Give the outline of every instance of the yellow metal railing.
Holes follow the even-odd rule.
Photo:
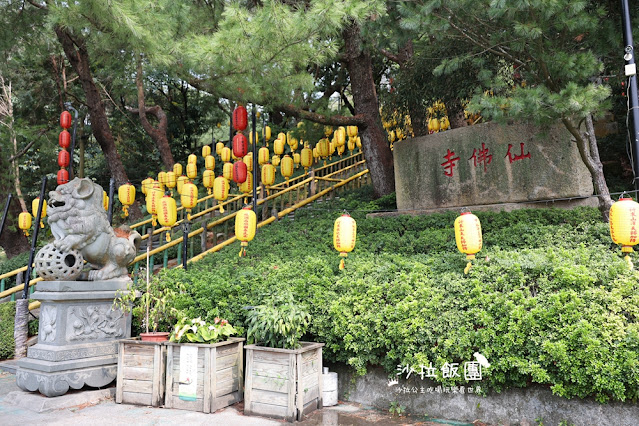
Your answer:
[[[369,170],[364,170],[365,164],[362,153],[359,152],[328,164],[311,169],[308,173],[302,173],[298,176],[271,186],[265,191],[258,186],[259,197],[257,204],[264,207],[262,216],[268,215],[268,206],[280,208],[276,216],[272,216],[259,222],[258,227],[262,227],[287,214],[320,198],[345,185],[361,185]],[[198,200],[197,212],[191,214],[191,219],[199,228],[189,232],[188,238],[193,246],[195,236],[201,236],[202,253],[193,257],[193,247],[189,250],[191,254],[189,262],[195,262],[209,253],[215,252],[235,241],[235,237],[229,237],[229,222],[244,205],[243,199],[251,194],[238,194],[218,205],[210,194]],[[168,267],[168,249],[178,246],[177,266],[181,267],[182,245],[185,237],[181,236],[150,250],[151,264],[153,270],[154,255],[164,253],[163,266]],[[26,266],[0,275],[0,299],[10,296],[15,300],[15,295],[24,290],[24,283],[5,290],[5,281],[27,270]],[[149,218],[131,225],[132,229],[143,227],[142,240],[148,239],[150,234],[154,236],[168,232],[174,232],[183,223],[184,217],[170,229],[164,227],[152,228],[151,232],[144,232],[153,220]],[[137,256],[131,263],[134,279],[137,279],[140,262],[146,259],[146,252]],[[226,209],[226,214],[207,223],[205,215],[212,217],[221,206]],[[206,250],[206,237],[209,230],[213,230],[214,246]],[[39,277],[29,280],[29,288],[43,280]],[[35,301],[29,304],[30,310],[39,307],[40,302]],[[226,239],[218,245],[218,238],[220,234]],[[213,200],[210,207],[208,205],[209,200]],[[183,207],[179,207],[178,211],[183,211]],[[223,231],[217,234],[216,229]]]

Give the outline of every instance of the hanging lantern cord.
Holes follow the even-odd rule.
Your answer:
[[[248,246],[248,242],[241,242],[241,248],[239,253],[239,257],[245,257],[247,256],[247,252],[246,247]]]

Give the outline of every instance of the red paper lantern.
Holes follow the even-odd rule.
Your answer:
[[[233,166],[233,178],[234,182],[240,184],[245,182],[247,178],[247,167],[246,165],[242,160],[235,162]]]
[[[58,185],[61,185],[69,182],[69,172],[65,169],[60,169],[57,174],[57,181]]]
[[[244,106],[240,105],[233,111],[232,122],[233,128],[239,131],[244,131],[247,127],[247,111]]]
[[[71,137],[70,133],[66,130],[64,130],[60,132],[59,137],[59,146],[66,149],[70,147]]]
[[[58,158],[58,163],[59,167],[68,167],[70,162],[70,156],[69,152],[63,149],[59,151]]]
[[[248,151],[248,147],[247,138],[241,133],[237,133],[233,138],[233,145],[232,143],[233,150],[233,155],[238,158],[241,158],[246,155]]]
[[[60,119],[60,126],[65,129],[67,129],[71,127],[72,123],[72,118],[71,114],[67,111],[63,111],[61,114]]]

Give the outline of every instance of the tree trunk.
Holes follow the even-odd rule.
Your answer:
[[[356,23],[352,23],[345,30],[343,34],[346,63],[350,77],[354,106],[356,115],[365,115],[366,125],[361,132],[362,145],[363,151],[371,177],[375,197],[380,197],[395,192],[394,169],[393,156],[386,138],[386,133],[383,128],[379,111],[379,106],[373,74],[370,54],[361,47],[360,27]]]
[[[106,113],[100,94],[93,80],[91,72],[88,52],[84,40],[80,37],[75,38],[65,29],[60,26],[55,26],[55,33],[62,46],[66,56],[74,70],[77,73],[86,97],[86,101],[89,111],[92,132],[104,153],[111,175],[115,179],[116,187],[128,182],[128,178],[115,144]],[[139,209],[131,205],[130,214],[133,219],[138,219],[142,216]]]
[[[157,145],[164,166],[167,171],[171,171],[175,162],[170,148],[167,135],[168,121],[166,114],[160,106],[146,107],[145,102],[142,66],[141,58],[137,58],[137,68],[136,81],[138,100],[138,109],[129,108],[130,112],[138,114],[142,125],[144,129]],[[158,127],[153,127],[147,118],[147,114],[151,114],[155,116],[158,121]]]
[[[18,216],[22,212],[17,199],[13,198],[8,211],[4,228],[0,237],[0,245],[4,250],[6,255],[9,259],[23,252],[30,250],[30,245],[28,240],[23,233],[18,227]],[[11,192],[6,180],[2,179],[0,182],[0,219],[7,201],[8,195]]]
[[[464,116],[464,108],[458,100],[454,102],[450,102],[446,104],[447,107],[449,120],[451,129],[469,126],[466,120]]]
[[[586,120],[586,128],[585,132],[581,132],[570,119],[561,119],[565,126],[575,138],[582,159],[591,174],[596,195],[599,197],[599,208],[605,221],[609,222],[609,211],[613,203],[603,172],[603,166],[600,159],[594,128],[591,115],[587,115]]]

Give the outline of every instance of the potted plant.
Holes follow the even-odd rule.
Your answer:
[[[199,318],[183,317],[175,326],[170,338],[170,342],[166,343],[167,351],[165,407],[183,409],[209,413],[243,400],[243,346],[244,338],[230,337],[237,332],[226,320],[216,317],[212,323],[208,323]]]
[[[294,301],[290,293],[282,298],[269,300],[264,304],[253,308],[248,315],[248,321],[246,354],[245,399],[244,412],[249,415],[253,414],[286,419],[288,421],[301,420],[305,414],[322,407],[322,351],[323,343],[300,342],[310,323],[310,315]]]
[[[158,328],[168,327],[178,319],[179,312],[174,306],[175,297],[184,290],[180,282],[171,284],[168,280],[163,280],[161,273],[150,281],[147,274],[146,288],[138,289],[130,285],[127,290],[119,293],[114,301],[114,305],[127,313],[132,312],[136,324],[140,322],[146,333],[140,333],[140,338],[120,340],[118,350],[118,364],[116,382],[116,402],[155,406],[160,406],[164,402],[166,357],[167,348],[163,343],[168,340],[169,332],[157,332]]]

